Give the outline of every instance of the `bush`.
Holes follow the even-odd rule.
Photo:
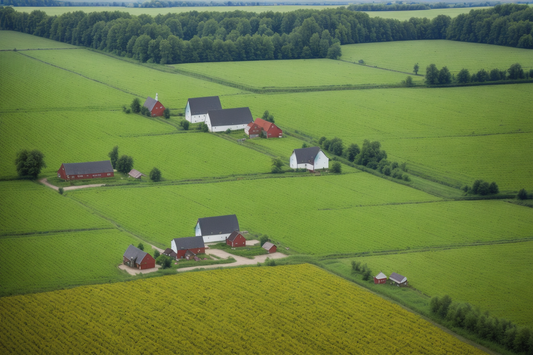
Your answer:
[[[58,193],[62,195],[64,193],[64,189],[61,187],[59,187],[58,192],[60,192]]]
[[[154,167],[151,171],[149,175],[150,179],[154,182],[159,182],[161,179],[161,172],[158,168]]]
[[[517,199],[524,200],[526,200],[528,197],[527,192],[526,190],[522,188],[518,193],[517,195]]]
[[[267,241],[268,243],[269,237],[266,235],[264,235],[260,237],[259,242],[260,240],[260,245],[263,246]]]
[[[185,130],[188,130],[189,129],[189,125],[190,125],[189,121],[185,120],[181,120],[179,125]]]
[[[165,108],[164,113],[164,118],[169,119],[170,117],[170,110],[169,108]]]
[[[275,259],[266,258],[265,263],[266,266],[276,266],[276,264]]]
[[[330,170],[333,173],[340,174],[342,172],[342,168],[340,163],[338,162],[333,162],[331,167]]]
[[[201,122],[197,127],[197,130],[204,132],[208,132],[208,127],[205,123]]]
[[[371,275],[372,273],[370,269],[368,269],[364,272],[362,280],[367,281],[368,281],[372,279]]]
[[[141,111],[141,107],[140,100],[138,98],[134,98],[130,106],[132,112],[134,113],[138,113]]]
[[[154,259],[156,259],[160,256],[160,252],[156,249],[154,252]]]
[[[226,134],[230,134],[231,133],[231,129],[229,127],[225,132]]]
[[[163,270],[171,267],[173,260],[174,259],[170,257],[162,254],[156,258],[156,264],[161,265]]]
[[[149,109],[147,107],[143,106],[142,106],[140,110],[141,115],[148,116],[146,117],[151,117],[151,113]]]

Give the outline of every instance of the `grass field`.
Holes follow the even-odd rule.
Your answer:
[[[251,268],[186,274],[126,283],[81,287],[75,289],[0,299],[0,310],[11,322],[1,322],[0,329],[7,339],[0,344],[3,353],[36,352],[66,353],[73,352],[121,353],[125,354],[151,352],[156,348],[163,352],[192,353],[298,353],[315,354],[333,351],[339,354],[359,353],[363,350],[378,354],[383,353],[482,354],[481,350],[462,342],[416,315],[342,279],[310,265]]]
[[[533,241],[528,242],[470,247],[438,251],[376,256],[355,259],[366,264],[374,271],[374,275],[382,271],[387,275],[396,272],[407,277],[411,286],[430,296],[442,296],[448,293],[455,302],[467,302],[484,310],[488,310],[492,315],[510,320],[529,327],[533,327],[533,309],[529,306],[533,301],[533,286],[528,282],[521,282],[516,280],[530,280],[533,276]],[[339,261],[349,270],[352,259],[344,259]]]
[[[4,236],[17,233],[32,233],[78,229],[113,228],[111,223],[95,215],[74,201],[64,197],[51,189],[45,188],[41,185],[30,181],[1,181],[0,186],[0,227],[0,235]]]
[[[329,86],[364,85],[377,86],[385,84],[398,84],[406,78],[405,74],[337,61],[326,59],[303,59],[301,60],[286,60],[235,62],[205,63],[186,64],[174,65],[177,69],[259,89],[302,87],[320,87]],[[413,77],[414,82],[422,83],[423,77]],[[263,75],[267,71],[269,75]]]
[[[0,50],[11,50],[15,49],[19,50],[28,49],[49,49],[53,48],[55,49],[60,48],[73,49],[78,47],[69,44],[35,36],[24,33],[13,31],[7,31],[3,30],[5,31],[0,31]],[[40,7],[39,10],[42,11],[43,7]]]
[[[0,296],[22,293],[46,291],[87,284],[109,282],[128,279],[132,277],[117,268],[122,261],[122,255],[130,244],[138,245],[138,241],[125,233],[115,230],[106,230],[102,231],[70,232],[65,233],[14,237],[0,238],[0,247],[4,256],[5,264],[0,270]],[[148,246],[145,250],[152,253]]]
[[[472,10],[478,10],[490,7],[477,7],[475,8],[457,8],[435,9],[428,10],[406,11],[371,11],[365,12],[371,17],[376,17],[396,19],[400,21],[406,21],[413,17],[418,18],[425,18],[432,19],[440,15],[444,15],[448,16],[452,18],[456,17],[461,14],[468,13]]]
[[[353,62],[364,60],[367,65],[413,73],[414,63],[419,63],[419,74],[425,75],[426,67],[433,63],[439,69],[446,65],[452,74],[456,74],[465,67],[472,74],[482,69],[489,71],[495,68],[506,71],[513,63],[520,63],[525,70],[533,68],[531,50],[477,43],[442,40],[417,40],[415,41],[404,41],[342,45],[342,60]]]

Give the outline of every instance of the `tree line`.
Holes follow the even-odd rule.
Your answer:
[[[430,85],[442,85],[454,83],[464,84],[471,83],[480,83],[488,81],[513,80],[528,79],[533,78],[533,68],[528,71],[524,71],[522,67],[519,63],[514,63],[506,70],[501,70],[496,68],[489,71],[482,69],[475,73],[471,74],[468,69],[463,69],[455,76],[452,75],[446,66],[442,67],[439,71],[435,64],[430,64],[426,69],[425,82]]]

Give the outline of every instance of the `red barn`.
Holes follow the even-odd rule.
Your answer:
[[[246,246],[246,240],[243,236],[242,234],[237,231],[232,232],[230,235],[226,240],[226,244],[232,247],[241,247]]]
[[[258,125],[264,132],[266,138],[274,138],[272,137],[281,138],[282,136],[282,130],[275,125],[274,123],[267,121],[264,120],[260,118],[257,118],[254,123]]]
[[[258,126],[255,122],[250,122],[245,128],[244,130],[247,135],[251,138],[255,138],[257,137],[261,134],[262,128]]]
[[[277,249],[276,245],[272,244],[274,243],[267,242],[263,244],[262,248],[268,251],[268,253],[275,253]]]
[[[195,237],[176,238],[172,240],[171,245],[172,250],[176,253],[176,259],[184,258],[188,259],[198,254],[205,254],[205,246],[204,241],[202,236],[197,236]]]
[[[110,161],[108,160],[106,161],[89,162],[79,163],[63,163],[60,168],[57,172],[58,177],[64,180],[91,179],[94,178],[98,178],[113,177],[114,173],[113,168]]]
[[[149,254],[139,249],[132,245],[130,245],[126,251],[123,256],[123,264],[133,268],[137,268],[142,270],[146,269],[155,268],[155,259]]]
[[[381,272],[378,275],[374,276],[374,283],[377,284],[382,284],[386,283],[387,277],[386,275]]]
[[[154,99],[150,97],[148,97],[143,105],[145,107],[150,111],[152,117],[161,116],[163,116],[165,108],[158,100],[158,96],[156,93],[156,98]]]

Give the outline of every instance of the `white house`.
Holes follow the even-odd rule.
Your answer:
[[[210,96],[212,97],[189,98],[185,110],[185,119],[192,123],[205,122],[207,117],[207,112],[211,110],[218,110],[222,109],[219,97],[217,96]]]
[[[253,118],[250,109],[247,107],[242,107],[240,108],[236,108],[216,110],[212,110],[207,113],[206,123],[210,132],[223,132],[228,129],[232,130],[236,130],[245,129],[249,123],[253,122]]]
[[[239,226],[238,221],[236,215],[227,215],[225,216],[219,216],[213,217],[199,218],[195,227],[195,236],[202,236],[205,243],[206,242],[210,242],[225,241],[228,236],[233,232],[239,230]]]
[[[329,159],[322,151],[319,147],[308,147],[310,148],[295,149],[292,154],[290,158],[290,167],[293,169],[305,169],[313,171],[325,168],[326,170],[329,166]]]

